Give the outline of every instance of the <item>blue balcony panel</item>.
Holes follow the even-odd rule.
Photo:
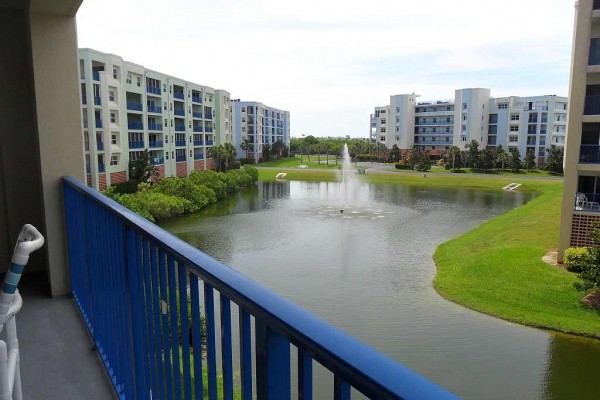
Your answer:
[[[148,107],[148,112],[151,113],[155,113],[159,114],[162,113],[161,107],[160,106],[152,105],[149,104],[147,107]]]
[[[163,141],[149,141],[149,147],[152,148],[158,148],[163,147]]]
[[[194,126],[193,129],[194,132],[203,132],[203,127],[201,126]]]
[[[144,148],[144,141],[130,141],[129,144],[129,148],[131,149],[135,149]]]
[[[154,95],[159,95],[161,94],[161,90],[160,87],[147,86],[147,93],[156,94]]]
[[[94,104],[99,106],[102,105],[101,97],[98,96],[94,96]]]
[[[177,109],[174,110],[174,115],[179,116],[185,116],[185,110]]]
[[[202,115],[204,115],[200,112],[193,112],[192,114],[193,118],[202,118]]]
[[[208,133],[212,133],[213,132],[213,128],[211,127],[206,127],[205,126],[204,131]]]
[[[239,365],[242,398],[251,398],[254,391],[258,399],[290,397],[291,381],[296,379],[304,398],[318,398],[312,394],[312,368],[316,361],[332,372],[339,399],[348,399],[351,386],[373,399],[453,399],[457,397],[292,303],[221,263],[73,178],[64,178],[65,214],[72,294],[96,345],[102,352],[102,361],[121,399],[180,398],[183,387],[188,398],[203,398],[201,379],[192,384],[192,375],[198,377],[202,368],[209,370],[208,396],[217,399],[217,354],[221,354],[224,398],[232,398],[234,365]],[[232,362],[232,302],[241,311],[234,336],[240,336],[239,358]],[[292,343],[298,350],[300,368],[297,376],[291,377],[290,347]],[[200,318],[200,295],[206,322],[206,336],[202,338]],[[160,396],[175,387],[180,394],[173,396]],[[256,346],[256,359],[252,360],[252,344]],[[207,357],[191,357],[202,353],[205,348]],[[222,338],[217,349],[216,335]],[[219,311],[221,324],[215,323]]]
[[[93,80],[98,81],[100,80],[100,76],[99,71],[95,70],[92,71],[93,79]]]
[[[98,172],[100,173],[104,173],[105,171],[105,165],[103,163],[99,163],[98,166]]]
[[[153,165],[160,165],[164,164],[164,158],[160,157],[162,158],[151,158],[150,163]]]
[[[211,146],[213,145],[213,141],[211,140],[206,140],[206,144],[207,146]]]
[[[208,113],[209,114],[204,114],[205,119],[213,120],[212,119],[212,114]]]
[[[185,125],[186,124],[176,124],[175,127],[175,131],[179,131],[184,132],[186,130]]]
[[[184,155],[182,156],[176,156],[176,162],[182,162],[186,161],[186,156]]]
[[[175,143],[177,147],[182,147],[186,146],[186,141],[184,140],[176,140]]]
[[[141,103],[137,103],[131,102],[132,103],[127,103],[127,108],[128,110],[139,111],[143,111],[143,106]]]
[[[192,95],[192,102],[197,103],[201,103],[202,101],[200,96],[196,96]]]
[[[194,160],[202,160],[204,159],[204,155],[202,154],[194,154]]]
[[[600,95],[589,95],[585,97],[584,114],[587,115],[600,115]]]
[[[98,141],[97,144],[97,149],[98,151],[102,151],[104,150],[104,146],[103,142]]]
[[[131,130],[143,130],[143,122],[128,122],[128,129]]]
[[[174,92],[173,95],[175,99],[185,100],[185,96],[183,92]]]
[[[96,128],[102,128],[103,126],[102,120],[101,119],[97,119],[96,118],[95,123]]]
[[[152,123],[148,123],[148,130],[158,130],[158,131],[162,130],[162,124]]]
[[[193,143],[194,146],[201,146],[203,145],[203,141],[201,140],[194,140]]]
[[[594,163],[600,163],[600,145],[592,145],[582,144],[580,147],[580,154],[579,163],[584,163],[589,164]]]

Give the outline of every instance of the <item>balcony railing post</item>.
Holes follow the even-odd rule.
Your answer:
[[[284,338],[276,333],[266,325],[266,323],[258,318],[255,318],[256,358],[256,374],[257,398],[271,400],[282,400],[286,399],[290,400],[290,343]]]
[[[126,285],[129,289],[129,298],[128,300],[130,320],[130,340],[132,352],[131,356],[133,368],[132,367],[133,381],[135,384],[135,397],[140,399],[148,397],[148,391],[144,371],[145,367],[144,362],[144,351],[141,338],[143,337],[143,332],[142,321],[135,316],[142,315],[143,309],[141,305],[142,293],[140,282],[140,278],[137,273],[138,253],[136,250],[136,236],[134,230],[130,228],[126,228],[125,242],[126,254],[125,266],[126,272]]]

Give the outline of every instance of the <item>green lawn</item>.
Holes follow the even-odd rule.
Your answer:
[[[330,155],[329,158],[329,165],[325,164],[326,159],[326,155],[321,155],[320,160],[323,162],[319,163],[318,161],[319,157],[315,155],[311,155],[309,162],[307,155],[302,157],[302,162],[300,156],[292,157],[287,157],[272,161],[264,162],[259,163],[254,166],[259,167],[269,167],[292,168],[298,167],[300,165],[307,165],[308,169],[313,168],[337,168],[342,165],[340,160],[338,160],[337,166],[335,162],[335,157]]]
[[[541,258],[547,251],[557,249],[563,180],[533,179],[523,176],[480,176],[468,174],[450,176],[442,174],[389,174],[368,174],[362,177],[371,182],[392,184],[397,183],[430,186],[463,187],[484,190],[498,190],[512,182],[523,183],[519,190],[536,192],[540,195],[520,208],[512,210],[485,223],[473,230],[438,247],[434,255],[438,273],[434,280],[435,289],[447,299],[472,309],[514,322],[569,333],[600,338],[600,313],[583,306],[579,301],[583,294],[574,289],[575,275],[544,263]],[[288,173],[287,179],[309,181],[336,180],[335,174],[325,171],[294,170]],[[275,171],[271,170],[259,170],[260,180],[274,180]]]

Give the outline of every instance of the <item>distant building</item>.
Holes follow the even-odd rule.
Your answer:
[[[567,98],[553,95],[522,97],[515,96],[496,98],[491,97],[489,89],[482,88],[456,89],[454,99],[419,101],[416,94],[391,95],[389,105],[376,107],[370,117],[370,137],[372,143],[381,143],[390,148],[396,145],[401,149],[410,149],[415,145],[434,154],[448,149],[453,145],[463,148],[474,139],[482,146],[502,146],[510,151],[517,148],[523,157],[527,151],[533,151],[541,163],[545,157],[547,148],[552,144],[564,146],[567,109]]]
[[[576,3],[575,21],[573,41],[569,98],[570,100],[564,163],[564,185],[561,212],[561,222],[558,255],[559,261],[562,261],[564,250],[571,246],[587,246],[592,244],[589,234],[596,223],[600,222],[600,0],[580,0]]]
[[[125,61],[121,57],[89,49],[79,49],[82,123],[85,161],[88,185],[97,189],[103,189],[112,184],[128,180],[128,161],[135,160],[146,149],[150,151],[151,161],[157,168],[161,176],[187,176],[191,171],[213,168],[213,160],[207,156],[211,146],[228,142],[233,144],[233,119],[229,92],[186,81],[147,69],[142,66]]]
[[[267,106],[259,102],[247,101],[233,100],[233,109],[235,132],[234,140],[238,157],[246,157],[251,158],[258,162],[262,157],[263,145],[267,144],[271,145],[278,141],[282,142],[289,147],[290,143],[290,112]],[[240,149],[246,139],[250,146],[247,151]]]

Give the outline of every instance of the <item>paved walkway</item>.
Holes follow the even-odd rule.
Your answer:
[[[84,399],[89,400],[105,400],[116,399],[111,383],[106,374],[85,327],[71,298],[64,297],[52,299],[45,295],[42,287],[24,276],[23,282],[18,286],[23,298],[23,308],[17,316],[17,328],[21,357],[23,399],[56,400]]]

